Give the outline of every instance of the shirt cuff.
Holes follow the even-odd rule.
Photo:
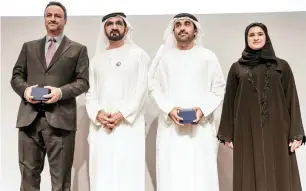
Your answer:
[[[28,88],[27,87],[24,91],[23,95],[24,99],[26,96],[26,92]]]
[[[61,88],[58,88],[60,93],[60,97],[59,100],[63,99],[62,98],[62,92]]]
[[[26,98],[26,93],[29,87],[27,87],[24,91],[23,96],[25,100]]]

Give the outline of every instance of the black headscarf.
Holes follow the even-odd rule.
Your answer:
[[[267,28],[264,24],[260,23],[253,23],[249,25],[248,25],[245,31],[245,48],[243,52],[242,51],[242,56],[239,60],[240,63],[243,64],[253,66],[257,65],[260,63],[265,63],[265,61],[271,61],[271,60],[275,61],[277,60],[275,54],[270,38],[268,32]],[[260,49],[259,50],[255,50],[251,49],[248,45],[248,35],[250,28],[254,27],[257,26],[261,28],[264,32],[266,36],[266,42],[264,46]]]

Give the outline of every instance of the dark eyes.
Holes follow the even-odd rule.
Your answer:
[[[115,22],[115,25],[123,26],[123,22],[119,21]],[[110,26],[114,24],[113,22],[109,22],[105,25],[108,26]]]
[[[190,26],[191,22],[187,21],[185,22],[184,23],[185,26]],[[177,23],[176,22],[175,27],[179,27],[183,24],[180,23]]]
[[[58,18],[62,18],[62,16],[58,14],[54,14],[54,16]],[[45,15],[48,17],[52,17],[52,14],[48,13],[50,14]]]
[[[251,37],[256,36],[254,35],[256,34],[252,33],[248,35],[250,36],[248,37]],[[263,34],[265,33],[259,33],[256,35],[261,36],[265,35]]]

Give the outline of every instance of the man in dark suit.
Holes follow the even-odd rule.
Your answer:
[[[76,106],[76,97],[90,89],[88,80],[89,76],[88,66],[89,64],[87,50],[86,46],[82,45],[67,38],[63,33],[64,27],[67,20],[67,15],[65,7],[60,2],[51,2],[46,6],[44,18],[47,34],[44,38],[24,43],[21,51],[13,70],[11,85],[15,92],[22,98],[19,109],[17,120],[17,128],[19,128],[19,162],[21,174],[21,191],[36,191],[40,190],[41,173],[43,169],[45,155],[47,154],[50,167],[50,171],[52,184],[52,191],[71,191],[71,171],[73,162],[75,138],[77,109]],[[31,95],[32,87],[48,87],[51,93],[44,96],[48,101],[34,101]]]

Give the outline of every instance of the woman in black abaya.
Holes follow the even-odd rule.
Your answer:
[[[295,151],[301,144],[305,143],[305,135],[302,122],[298,97],[293,74],[289,65],[285,60],[276,57],[265,25],[260,23],[253,23],[246,28],[245,35],[245,48],[240,59],[231,66],[227,80],[227,84],[219,130],[217,136],[220,141],[233,150],[233,159],[234,163],[233,174],[233,191],[302,191],[298,168]]]

